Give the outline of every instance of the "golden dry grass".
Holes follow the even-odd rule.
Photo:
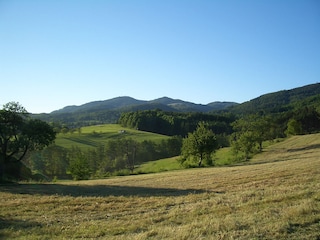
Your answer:
[[[270,146],[265,153],[252,160],[258,164],[241,166],[184,170],[145,175],[119,177],[110,179],[75,182],[66,182],[51,184],[25,184],[0,186],[0,237],[12,239],[177,239],[320,239],[320,146],[320,135],[308,135],[291,138],[283,142]],[[272,148],[280,150],[274,152]]]

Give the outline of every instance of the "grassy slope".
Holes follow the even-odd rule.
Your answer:
[[[0,238],[33,239],[70,239],[77,238],[90,239],[94,238],[107,239],[320,239],[320,134],[314,135],[293,137],[285,141],[271,146],[262,154],[253,159],[256,164],[240,166],[183,170],[153,174],[122,177],[108,179],[77,182],[64,182],[53,184],[25,184],[0,186]]]
[[[178,163],[179,156],[170,158],[164,159],[162,159],[154,161],[150,161],[142,164],[134,170],[136,171],[134,172],[141,173],[155,173],[159,172],[184,169],[184,167],[180,165],[179,161]],[[234,157],[232,153],[231,147],[226,147],[217,150],[214,155],[214,158],[215,166],[223,166],[232,164],[234,160],[233,159]]]
[[[276,144],[273,144],[268,147],[266,147],[262,154],[256,155],[251,161],[255,163],[257,162],[274,161],[281,161],[297,159],[303,160],[307,160],[310,158],[317,157],[318,151],[320,147],[320,134],[309,134],[311,135],[294,136],[290,138]]]
[[[138,167],[135,170],[136,173],[155,173],[159,172],[177,170],[181,170],[185,168],[180,164],[178,160],[180,157],[178,156],[176,157],[175,157],[163,159],[152,161],[147,162],[142,164]],[[214,159],[215,157],[215,166],[219,166],[230,165],[231,160],[229,159],[232,159],[232,155],[231,148],[227,147],[229,148],[222,148],[218,150],[215,154]]]
[[[166,136],[142,131],[132,129],[124,128],[117,124],[106,124],[104,125],[98,125],[86,127],[81,128],[81,133],[76,132],[71,134],[72,133],[62,134],[58,134],[57,138],[55,142],[57,145],[69,148],[73,146],[77,146],[81,148],[85,148],[96,147],[100,145],[100,144],[104,144],[111,139],[123,138],[125,137],[132,138],[137,141],[141,142],[145,140],[149,140],[157,142],[170,137]],[[125,130],[125,133],[120,133],[121,130]]]
[[[154,173],[166,171],[178,170],[183,169],[183,168],[178,161],[179,157],[179,156],[175,157],[174,157],[163,159],[152,161],[147,162],[142,164],[137,168],[136,167],[135,172],[140,173]]]
[[[152,161],[150,161],[142,164],[137,168],[135,170],[135,172],[140,173],[154,173],[166,171],[179,170],[184,169],[184,167],[180,165],[179,160],[178,162],[179,156],[176,157],[169,158]],[[231,148],[228,147],[224,148],[218,149],[214,156],[215,166],[219,166],[230,165],[232,162],[232,157],[233,159]]]

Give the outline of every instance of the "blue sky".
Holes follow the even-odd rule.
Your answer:
[[[1,86],[0,105],[13,101],[20,102],[29,112],[36,113],[53,111],[68,105],[80,105],[91,101],[104,100],[120,96],[129,96],[143,100],[150,100],[165,96],[203,104],[215,101],[233,101],[241,103],[257,97],[263,94],[302,86],[320,81],[320,1],[314,0],[228,0],[224,1],[206,0],[135,0],[0,0],[0,80]]]

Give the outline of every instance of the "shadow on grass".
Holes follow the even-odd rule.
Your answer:
[[[24,229],[29,229],[33,228],[38,227],[40,228],[44,226],[42,223],[31,221],[28,220],[28,221],[13,219],[5,219],[1,217],[0,218],[0,239],[10,239],[10,236],[7,234],[2,232],[2,230],[9,229],[10,229],[10,232],[14,231],[18,231]]]
[[[315,144],[311,145],[299,148],[291,149],[286,150],[289,152],[295,152],[308,150],[312,150],[320,148],[320,144]]]
[[[163,188],[135,187],[137,186],[119,186],[97,185],[92,186],[86,185],[74,185],[52,184],[8,184],[4,185],[0,185],[0,192],[8,192],[16,194],[44,195],[58,195],[62,196],[83,197],[95,197],[118,196],[140,196],[144,197],[153,196],[181,196],[191,194],[199,194],[207,192],[207,191],[196,189],[185,189]]]

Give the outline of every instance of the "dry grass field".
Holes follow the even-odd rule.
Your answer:
[[[0,238],[5,239],[153,239],[320,239],[320,134],[292,137],[282,142],[274,144],[267,148],[264,153],[256,156],[249,165],[226,167],[180,170],[160,173],[112,178],[103,180],[41,184],[24,183],[0,186]]]

